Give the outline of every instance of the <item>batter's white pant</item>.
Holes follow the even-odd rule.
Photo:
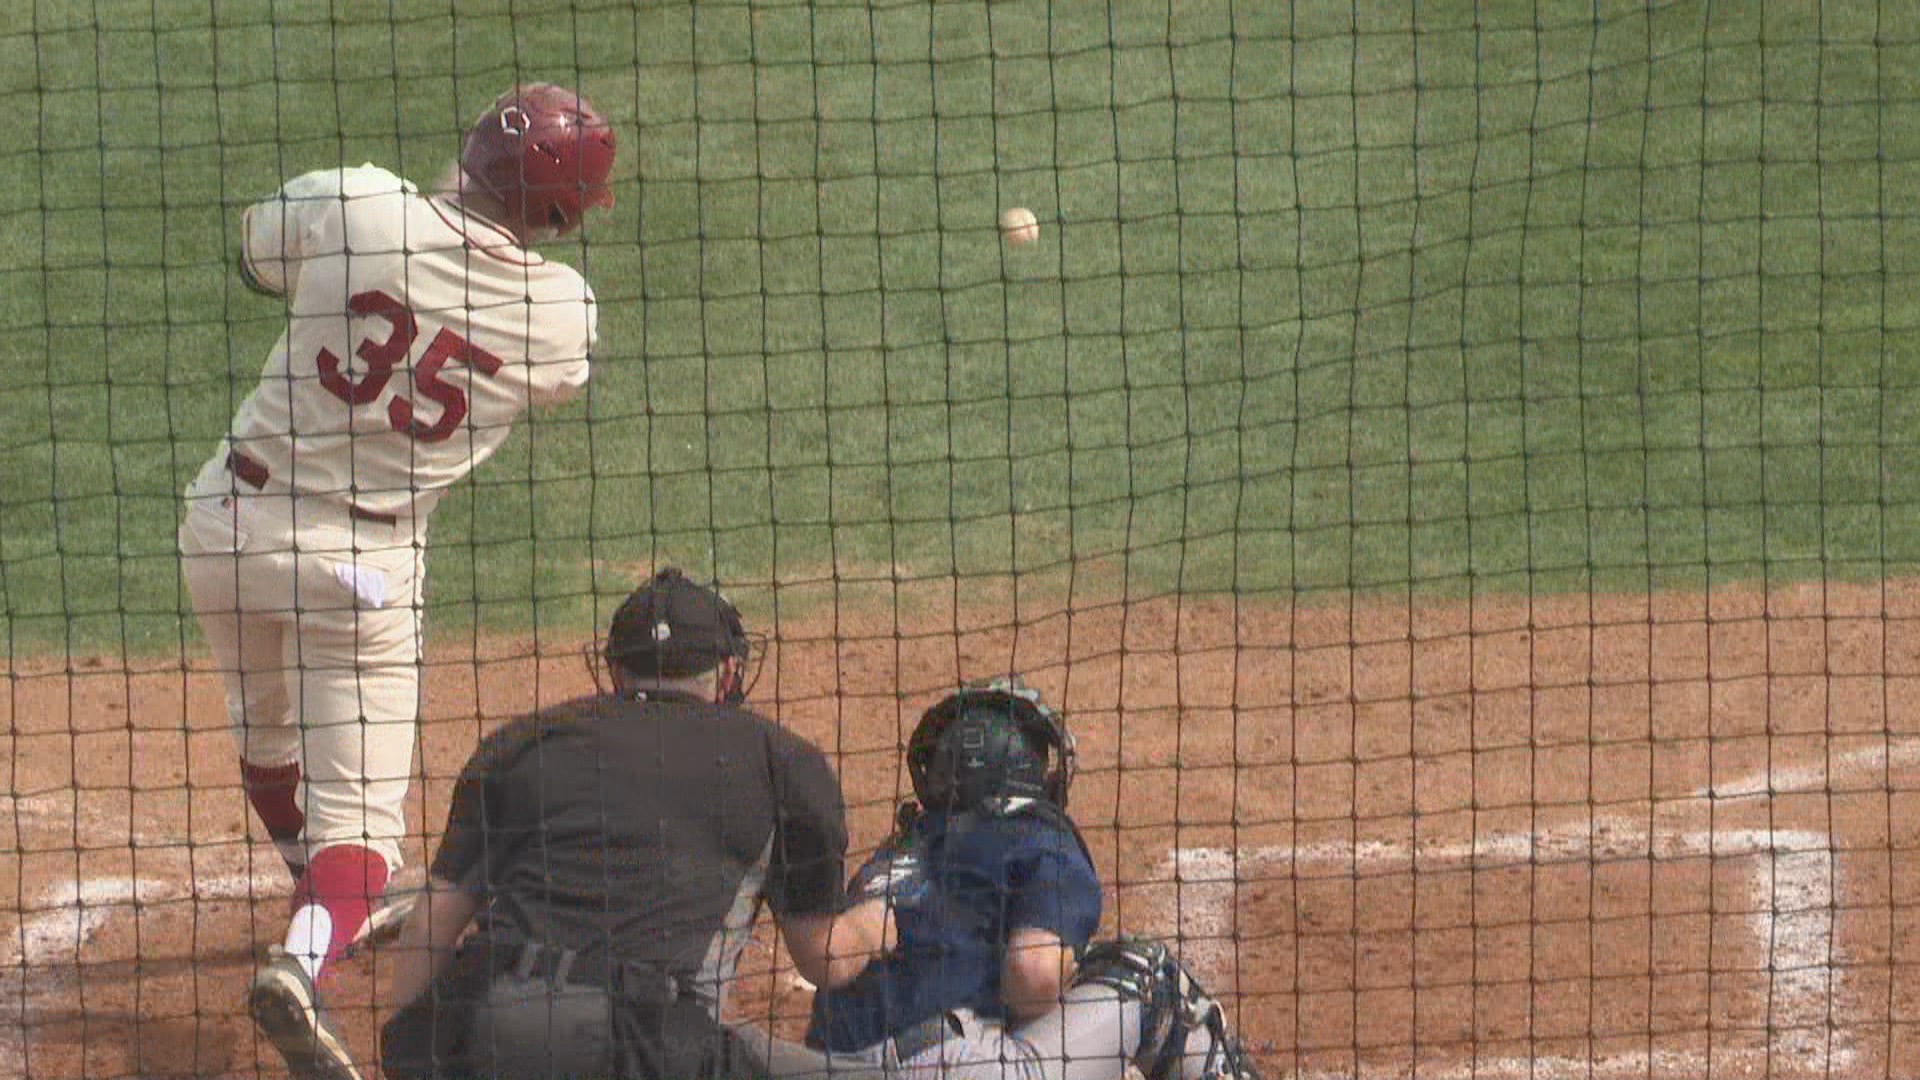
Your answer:
[[[783,1040],[752,1024],[729,1024],[765,1068],[771,1080],[976,1080],[1119,1080],[1141,1045],[1141,1005],[1108,987],[1088,983],[1068,989],[1059,1008],[1013,1031],[965,1012],[955,1014],[963,1030],[903,1061],[895,1055],[890,1042],[860,1053],[831,1053]],[[1203,1028],[1190,1034],[1182,1072],[1199,1076],[1212,1040]]]
[[[263,767],[302,764],[305,854],[344,842],[365,846],[399,869],[407,788],[419,705],[424,537],[409,518],[388,524],[357,519],[343,500],[249,491],[229,474],[223,453],[206,466],[188,489],[179,542],[184,576],[197,619],[226,686],[229,719],[243,760]]]

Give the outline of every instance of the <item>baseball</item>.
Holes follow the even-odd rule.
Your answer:
[[[1031,210],[1023,207],[1016,207],[1004,211],[1000,216],[1000,225],[1004,238],[1009,245],[1017,247],[1029,244],[1037,240],[1039,235],[1039,228],[1036,216]]]

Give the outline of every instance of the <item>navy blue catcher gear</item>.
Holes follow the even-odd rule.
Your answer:
[[[1074,768],[1074,742],[1063,718],[1045,705],[1038,693],[1014,678],[999,677],[964,686],[927,710],[914,730],[907,751],[907,766],[917,798],[927,809],[959,813],[1011,814],[1043,801],[1058,809],[1065,808]]]

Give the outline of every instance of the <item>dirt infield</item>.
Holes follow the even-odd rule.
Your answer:
[[[957,603],[951,584],[816,604],[781,619],[755,701],[835,754],[851,806],[856,847],[873,844],[906,782],[897,750],[916,713],[959,677],[1016,667],[1072,713],[1082,753],[1073,802],[1108,884],[1107,926],[1170,936],[1231,1007],[1273,1077],[1894,1077],[1920,1073],[1920,582],[1684,594],[1284,606],[1222,597],[1062,604]],[[13,797],[0,811],[0,1074],[41,1078],[253,1074],[280,1070],[240,1006],[255,950],[280,934],[288,883],[269,845],[251,842],[215,677],[203,667],[104,661],[10,671],[3,709]],[[451,778],[480,731],[518,712],[589,688],[574,642],[433,647],[412,815],[424,835],[442,822]],[[793,1030],[807,1003],[763,936],[749,953],[734,1008]],[[372,962],[344,963],[330,998],[359,1054],[373,1057]]]

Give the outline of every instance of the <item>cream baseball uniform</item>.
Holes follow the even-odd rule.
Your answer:
[[[495,452],[528,406],[564,400],[586,383],[596,324],[594,295],[578,272],[522,248],[501,228],[372,165],[307,173],[243,213],[244,257],[252,281],[285,296],[288,322],[254,390],[238,407],[229,435],[188,488],[179,541],[195,614],[227,684],[228,711],[244,760],[257,766],[303,765],[304,857],[337,842],[363,844],[396,868],[419,697],[423,560],[427,519],[443,492]]]

